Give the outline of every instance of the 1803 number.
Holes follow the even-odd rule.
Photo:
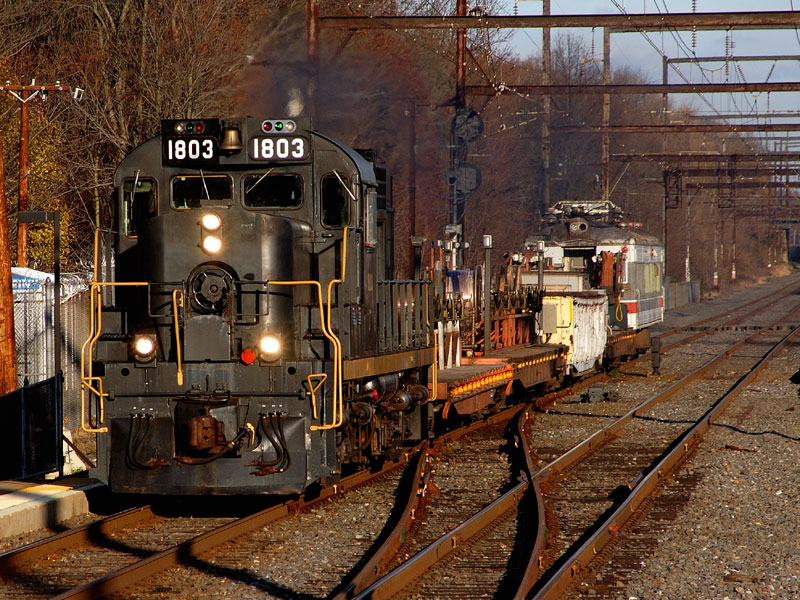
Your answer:
[[[192,138],[190,139],[168,139],[166,142],[166,158],[170,161],[199,160],[213,160],[215,157],[215,147],[214,140],[210,138]]]
[[[307,139],[300,137],[257,137],[252,139],[251,144],[251,158],[254,160],[300,160],[305,159],[308,155],[308,150]]]

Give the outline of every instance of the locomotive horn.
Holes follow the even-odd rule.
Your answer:
[[[226,128],[223,133],[223,140],[219,147],[221,151],[233,153],[241,151],[243,147],[242,144],[239,130],[235,128]]]

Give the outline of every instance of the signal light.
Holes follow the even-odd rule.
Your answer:
[[[286,132],[290,133],[295,131],[297,127],[296,123],[291,120],[264,120],[261,125],[262,131],[266,133],[275,132]]]
[[[174,124],[173,129],[174,133],[181,135],[182,134],[202,134],[205,130],[206,126],[204,121],[179,121]]]

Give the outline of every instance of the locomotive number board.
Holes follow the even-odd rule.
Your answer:
[[[248,143],[248,152],[250,160],[259,161],[302,161],[308,159],[310,152],[310,144],[307,138],[300,136],[259,136],[251,137]]]
[[[219,162],[218,142],[215,137],[207,136],[195,136],[191,137],[163,137],[163,163],[170,165],[195,164],[215,164]]]

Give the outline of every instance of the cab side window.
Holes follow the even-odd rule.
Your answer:
[[[124,179],[122,190],[122,234],[131,237],[136,237],[139,224],[145,219],[156,216],[157,212],[157,191],[156,180],[149,178]]]
[[[328,173],[322,177],[321,182],[322,224],[331,227],[343,227],[347,225],[349,221],[349,181],[347,177],[333,173]]]

